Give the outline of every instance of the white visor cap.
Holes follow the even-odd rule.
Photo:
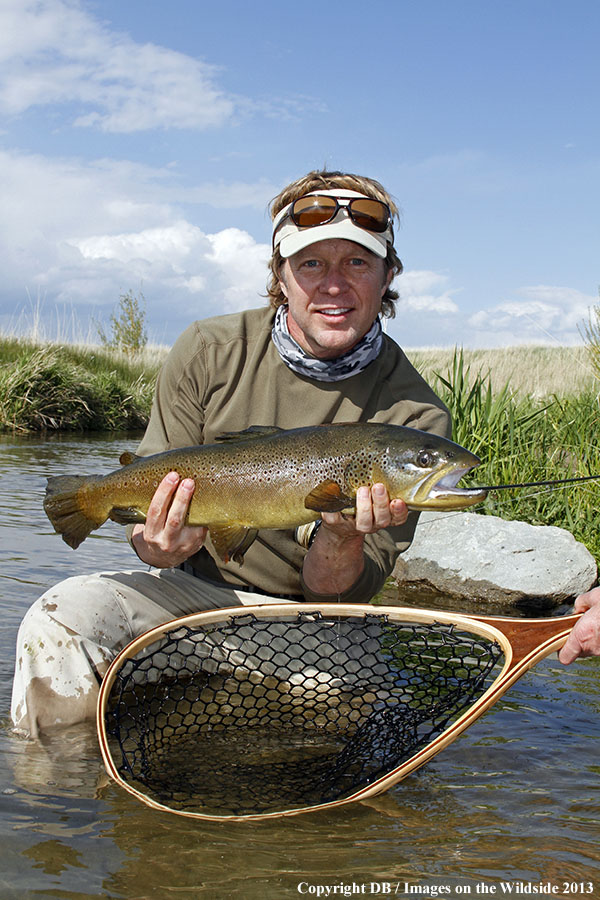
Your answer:
[[[362,245],[381,258],[386,258],[389,245],[393,244],[393,231],[391,222],[385,232],[379,233],[369,231],[355,224],[350,217],[347,207],[341,206],[333,220],[322,225],[300,228],[289,218],[278,228],[289,212],[292,204],[290,203],[278,213],[273,222],[273,248],[278,247],[282,258],[286,259],[308,246],[319,241],[336,238],[352,241]],[[335,189],[333,190],[315,190],[305,196],[320,195],[332,196],[341,200],[363,197],[374,199],[354,190]]]

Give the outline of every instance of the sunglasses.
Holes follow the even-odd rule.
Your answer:
[[[288,212],[278,224],[276,232],[286,219],[290,218],[298,228],[308,228],[326,224],[334,220],[341,208],[346,209],[349,217],[356,225],[366,230],[379,234],[383,233],[391,226],[392,218],[390,209],[385,203],[376,199],[359,197],[350,199],[338,198],[332,196],[315,194],[302,197],[293,202]]]

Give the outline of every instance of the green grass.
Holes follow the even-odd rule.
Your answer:
[[[448,369],[430,378],[432,384],[451,411],[454,425],[454,439],[477,454],[483,462],[463,483],[483,485],[550,480],[600,474],[600,443],[598,439],[598,424],[600,420],[600,403],[597,385],[569,396],[549,396],[539,399],[513,393],[509,383],[492,388],[490,375],[472,374],[461,351],[456,351]],[[537,525],[554,525],[568,529],[600,562],[600,480],[577,485],[492,492],[476,510],[508,519],[519,519]]]
[[[142,430],[147,423],[159,360],[149,362],[142,355],[138,358],[96,347],[46,344],[37,344],[12,337],[0,339],[0,431],[22,433],[52,430],[65,431]]]

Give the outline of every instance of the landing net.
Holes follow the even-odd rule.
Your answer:
[[[245,614],[229,618],[224,610],[222,622],[173,627],[120,666],[108,695],[104,722],[115,770],[126,785],[174,811],[215,816],[253,815],[309,807],[348,798],[406,761],[434,739],[480,697],[491,681],[491,672],[504,655],[498,643],[452,624],[390,621],[387,615],[372,613],[339,617],[315,612],[272,616]]]

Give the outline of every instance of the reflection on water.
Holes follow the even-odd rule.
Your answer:
[[[406,896],[405,885],[446,886],[476,895],[478,886],[518,880],[533,884],[596,881],[595,896],[600,895],[597,859],[600,836],[600,660],[587,660],[566,669],[550,659],[539,664],[461,738],[393,790],[374,800],[336,810],[262,822],[206,823],[150,810],[106,780],[92,727],[73,727],[33,744],[11,735],[8,718],[16,629],[25,609],[48,585],[74,573],[131,566],[131,555],[119,526],[108,524],[73,552],[55,535],[40,508],[46,475],[77,471],[102,472],[115,468],[121,451],[135,447],[135,439],[16,439],[0,437],[0,590],[4,616],[1,623],[0,734],[0,836],[2,851],[1,898],[58,897],[91,898],[240,897],[299,897],[298,885],[363,885],[400,884],[396,896]]]

